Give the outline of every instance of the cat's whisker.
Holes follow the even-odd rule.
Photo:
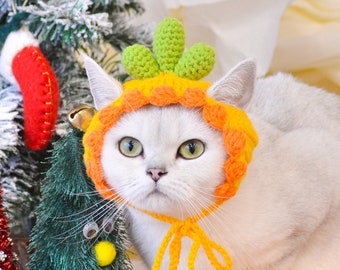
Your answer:
[[[97,209],[97,206],[101,204],[102,204],[103,201],[108,201],[104,199],[100,197],[98,197],[102,199],[99,200],[94,204],[90,207],[82,210],[82,211],[74,213],[74,214],[63,216],[56,216],[48,215],[46,212],[45,215],[47,218],[51,218],[59,222],[62,220],[65,222],[72,222],[75,220],[71,218],[73,218],[77,216],[81,216],[79,218],[80,220],[85,213],[90,213],[85,215],[86,216],[90,215],[92,214],[91,209]],[[80,193],[68,193],[68,194],[76,196],[81,196],[94,195],[99,196],[98,191],[94,190],[96,191],[92,191]],[[109,200],[108,203],[111,203]]]
[[[185,213],[184,210],[183,203],[178,201],[178,200],[173,201],[175,202],[175,206],[177,210],[178,208],[178,212],[180,213],[179,216],[179,217],[182,221],[185,217]]]
[[[199,209],[198,211],[200,211],[213,203],[215,198],[212,195],[210,200],[210,198],[206,196],[207,194],[203,192],[203,197],[202,194],[202,190],[200,189],[196,189],[195,191],[197,194],[193,197],[192,201],[187,202],[190,206],[196,209]],[[228,214],[224,212],[218,211],[220,212],[212,211],[209,216],[213,217],[221,226],[225,226],[225,218]],[[212,219],[201,216],[200,222],[207,228],[214,231],[218,234],[218,230],[216,228],[216,224],[212,226],[213,222]],[[234,213],[233,215],[229,215],[233,219]],[[196,210],[195,211],[197,214],[197,210]]]
[[[71,237],[75,234],[82,232],[85,225],[89,223],[92,219],[93,222],[95,222],[100,219],[101,219],[101,217],[106,215],[108,210],[106,209],[105,209],[100,212],[97,211],[94,215],[88,215],[87,217],[83,217],[81,221],[77,223],[77,225],[68,230],[65,231],[59,234],[54,236],[54,238],[62,240],[64,239],[65,240],[70,237]]]
[[[89,221],[88,219],[84,219],[84,221],[78,226],[73,227],[72,229],[68,231],[68,236],[58,238],[62,241],[59,242],[60,245],[64,243],[68,245],[70,244],[74,245],[78,245],[80,243],[85,243],[85,247],[90,249],[93,248],[93,243],[97,241],[101,238],[102,235],[106,233],[103,229],[104,224],[101,224],[97,222],[104,217],[106,217],[111,218],[114,224],[112,227],[117,228],[119,220],[120,219],[122,219],[122,210],[118,208],[115,208],[112,207],[104,209],[106,211],[101,211],[102,213],[93,219],[94,221],[98,223],[99,229],[98,233],[97,234],[95,238],[89,239],[84,238],[80,240],[74,241],[73,236],[76,234],[82,233],[83,227],[83,225],[87,223]],[[124,224],[125,221],[122,221],[119,223]],[[112,201],[108,203],[112,204]],[[123,225],[118,225],[121,226]]]
[[[191,186],[196,188],[195,189],[198,193],[199,191],[201,195],[210,197],[214,199],[222,199],[227,200],[232,198],[233,197],[221,196],[215,194],[216,187],[206,187],[202,188],[201,186],[197,186],[193,185]],[[209,190],[214,191],[215,192],[209,192]],[[207,191],[208,189],[208,192],[205,191]],[[240,196],[242,195],[237,195]]]
[[[210,218],[208,218],[201,213],[203,212],[201,212],[207,204],[207,202],[203,202],[203,200],[201,199],[196,199],[191,202],[191,200],[188,200],[188,204],[189,202],[192,209],[193,207],[195,215],[199,217],[199,221],[202,225],[205,230],[212,231],[215,233],[218,233],[218,230]],[[219,219],[217,220],[221,222],[221,224],[223,224],[222,219]],[[212,211],[210,215],[216,215]],[[208,204],[210,202],[209,200]]]
[[[81,232],[86,224],[91,220],[95,222],[99,220],[108,215],[109,211],[112,217],[119,216],[120,209],[116,205],[113,200],[102,199],[92,206],[77,213],[69,216],[58,217],[58,219],[62,219],[66,222],[74,222],[75,220],[79,220],[78,225],[66,231],[55,236],[55,238],[60,239],[66,241],[70,237],[75,234]],[[96,211],[89,211],[94,208]],[[76,219],[74,219],[75,216],[80,216]],[[89,212],[85,215],[83,214]],[[100,205],[100,207],[97,206]]]
[[[73,191],[69,192],[68,190],[68,194],[74,196],[87,196],[98,195],[98,191],[96,190],[91,190],[93,191],[80,192],[76,193],[78,192],[71,192]]]
[[[213,203],[214,199],[213,195],[210,193],[202,191],[197,185],[197,194],[195,195],[191,199],[187,197],[187,193],[190,192],[191,188],[185,184],[181,182],[177,182],[179,183],[176,183],[176,189],[173,190],[173,194],[170,194],[170,197],[179,198],[178,200],[175,200],[177,207],[177,208],[181,208],[181,215],[186,217],[189,213],[190,216],[199,216],[201,219],[201,212],[204,208]],[[211,199],[206,198],[211,196]],[[184,207],[186,210],[185,212],[183,209]],[[168,190],[168,192],[171,192],[171,190]]]
[[[200,204],[202,203],[195,204],[196,200],[199,200],[199,198],[195,198],[195,200],[193,201],[189,198],[186,196],[185,187],[184,189],[182,184],[182,188],[178,189],[177,191],[178,195],[176,195],[180,198],[184,198],[185,199],[183,203],[183,201],[179,202],[188,209],[185,210],[189,210],[189,214],[192,216],[200,216],[201,218],[201,210],[204,206]]]
[[[84,214],[87,213],[89,213],[84,216],[89,216],[96,212],[101,210],[101,208],[106,207],[108,206],[106,205],[112,204],[112,202],[102,198],[101,199],[91,206],[79,212],[74,213],[70,215],[62,216],[53,218],[56,220],[62,220],[62,222],[69,222],[69,220],[73,220],[71,221],[73,222],[75,217],[79,216],[80,217],[75,220],[83,218]],[[99,207],[98,209],[98,205],[101,205],[100,209]],[[102,205],[104,201],[105,203],[106,204]],[[94,209],[94,211],[90,211],[93,209]]]
[[[121,201],[121,203],[128,204],[133,202],[129,202],[122,198],[132,198],[136,196],[140,191],[140,187],[134,183],[133,182],[129,184],[121,185],[119,188],[119,192],[121,196],[119,198]]]
[[[100,225],[98,234],[94,238],[87,242],[87,246],[89,249],[93,248],[93,242],[96,242],[101,239],[106,237],[102,236],[106,234],[115,233],[114,230],[119,230],[119,228],[125,224],[125,218],[126,218],[124,214],[125,212],[123,208],[122,210],[121,205],[116,209],[114,209],[114,211],[109,212],[102,216],[101,219],[105,217],[109,218],[112,222],[111,226],[113,227],[113,231],[105,231],[104,228],[105,224],[97,224]]]
[[[213,204],[215,200],[215,197],[211,194],[205,192],[200,189],[196,189],[195,191],[196,193],[197,194],[192,197],[194,198],[188,199],[186,201],[186,206],[191,206],[193,216],[194,215],[198,215],[203,223],[207,222],[211,223],[207,219],[202,216],[201,211],[209,205]],[[206,224],[207,227],[211,227],[213,228],[215,226],[208,226],[211,224]],[[211,211],[211,215],[215,215],[215,213]]]
[[[192,204],[193,206],[199,210],[196,210],[200,213],[199,218],[200,216],[200,221],[208,228],[214,228],[210,222],[210,220],[206,218],[205,217],[202,213],[202,210],[206,208],[208,205],[212,205],[214,203],[211,200],[203,196],[202,197],[200,193],[197,193],[194,197],[193,195]],[[212,215],[215,212],[211,212]]]

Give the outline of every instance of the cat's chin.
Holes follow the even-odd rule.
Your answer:
[[[174,197],[172,197],[171,194],[167,194],[156,189],[144,195],[144,196],[137,199],[135,196],[134,202],[130,202],[137,208],[149,211],[160,214],[162,214],[174,217],[174,218],[185,219],[194,215],[198,212],[202,210],[199,206],[194,207],[196,211],[191,211],[193,207],[188,207],[187,202],[191,200],[189,199]]]
[[[146,196],[146,199],[151,198],[151,199],[153,198],[162,199],[169,198],[168,195],[167,195],[164,193],[156,189],[152,191]]]
[[[133,201],[131,201],[131,204],[138,208],[146,210],[157,213],[165,214],[170,215],[177,216],[178,207],[181,203],[176,199],[172,198],[167,194],[159,190],[155,189],[151,191],[143,194],[143,195],[138,198],[134,197]]]
[[[149,193],[141,200],[140,201],[139,205],[143,205],[146,209],[151,209],[158,212],[162,209],[172,209],[174,204],[174,201],[166,194],[156,189]]]

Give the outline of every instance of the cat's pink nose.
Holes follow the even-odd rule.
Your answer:
[[[168,173],[163,169],[155,168],[151,168],[146,171],[148,175],[150,175],[153,181],[157,182],[161,177],[162,176]]]

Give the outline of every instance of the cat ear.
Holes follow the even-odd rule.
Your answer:
[[[91,93],[93,97],[94,101],[95,108],[98,110],[102,108],[119,97],[123,90],[121,83],[108,75],[93,59],[88,56],[84,54],[83,57],[85,67],[90,86]]]
[[[245,107],[251,99],[253,93],[256,76],[256,64],[251,59],[247,59],[238,64],[234,68],[218,81],[211,86],[207,91],[208,95],[218,101],[235,106],[241,108]]]

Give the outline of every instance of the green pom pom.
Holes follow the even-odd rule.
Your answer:
[[[215,61],[215,52],[213,48],[205,44],[201,43],[197,43],[190,48],[180,59],[177,64],[175,68],[175,74],[180,77],[189,79],[194,80],[198,80],[208,75],[213,68]]]
[[[159,74],[160,70],[156,60],[153,56],[150,50],[144,46],[136,44],[128,47],[123,51],[122,58],[122,62],[128,74],[137,79],[145,79],[155,77]]]
[[[185,35],[183,25],[177,20],[173,18],[166,18],[159,24],[154,33],[153,50],[161,71],[166,72],[173,72],[176,64],[182,55],[185,47]]]

